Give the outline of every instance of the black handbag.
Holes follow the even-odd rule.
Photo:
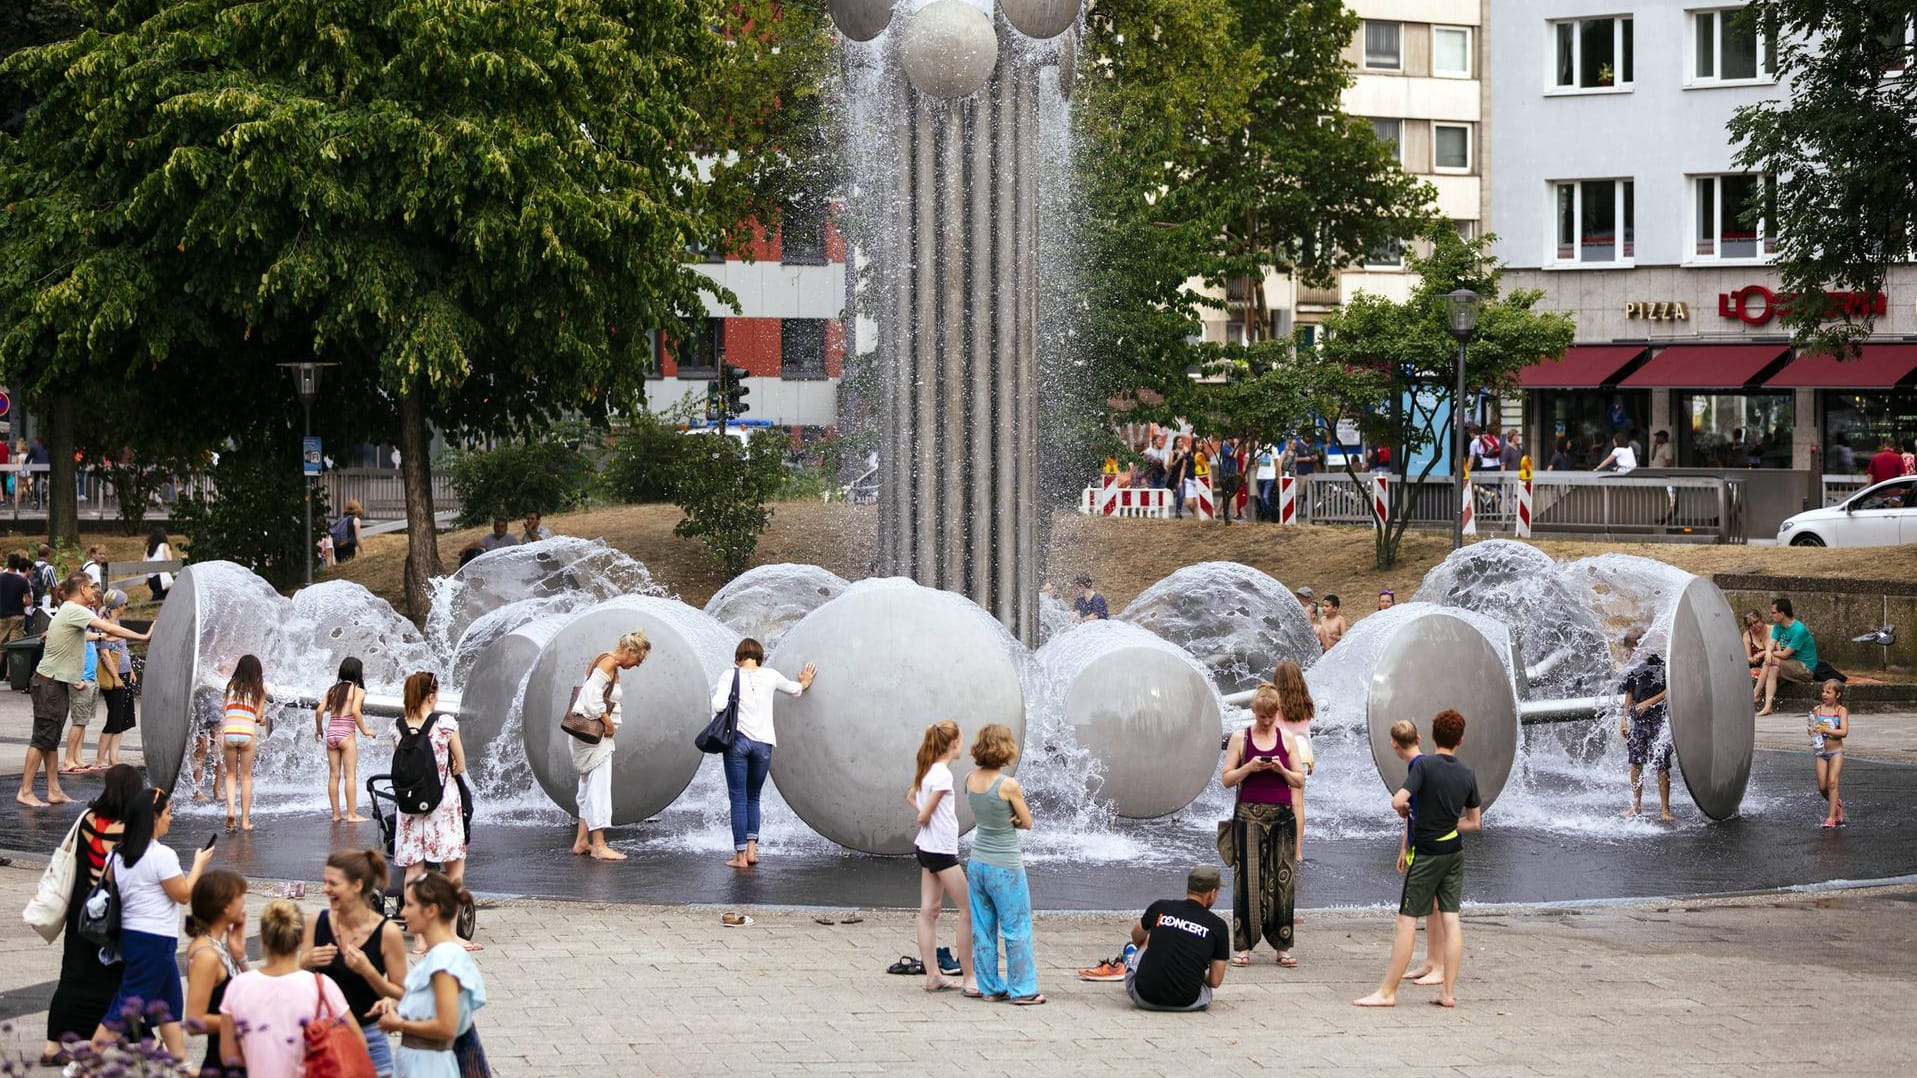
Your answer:
[[[694,739],[696,747],[703,753],[718,754],[728,752],[736,740],[741,672],[736,667],[734,681],[726,707],[715,714],[711,721]]]
[[[102,947],[108,947],[116,944],[121,932],[122,901],[113,873],[119,857],[116,853],[111,856],[101,879],[89,892],[81,906],[76,922],[76,930],[83,939]]]

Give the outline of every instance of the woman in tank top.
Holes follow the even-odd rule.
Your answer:
[[[1032,940],[1032,910],[1018,830],[1031,830],[1034,821],[1017,780],[1002,773],[1019,755],[1018,743],[1007,726],[994,723],[981,728],[970,751],[976,767],[965,779],[967,798],[976,822],[969,870],[976,990],[966,995],[1021,1005],[1037,1005],[1047,1002],[1038,987]],[[1000,976],[999,942],[1003,938],[1006,972]]]
[[[1231,735],[1223,763],[1222,784],[1239,792],[1232,819],[1220,827],[1219,852],[1233,867],[1233,966],[1249,965],[1251,951],[1261,936],[1275,949],[1279,966],[1296,966],[1292,954],[1296,859],[1293,790],[1305,787],[1304,768],[1291,765],[1296,749],[1291,735],[1278,724],[1280,693],[1271,683],[1260,684],[1253,698],[1253,726]]]
[[[203,874],[192,890],[186,930],[191,938],[186,950],[187,984],[184,1022],[187,1034],[206,1034],[205,1056],[198,1075],[223,1077],[244,1074],[244,1069],[225,1066],[222,1040],[231,1036],[220,1010],[230,980],[246,969],[245,933],[247,882],[241,874],[228,870],[213,870]]]
[[[379,891],[388,880],[386,860],[380,850],[337,850],[326,860],[322,885],[329,907],[307,922],[303,951],[305,968],[325,974],[337,984],[360,1025],[377,1074],[384,1078],[394,1075],[394,1058],[388,1036],[379,1030],[371,1013],[380,998],[401,999],[407,967],[405,940],[400,926],[378,910]]]

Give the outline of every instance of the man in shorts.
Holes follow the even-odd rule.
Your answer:
[[[1626,818],[1636,817],[1641,811],[1641,772],[1646,764],[1653,764],[1658,776],[1661,821],[1675,822],[1670,805],[1672,743],[1665,731],[1667,685],[1663,659],[1653,650],[1636,659],[1625,671],[1623,712],[1619,726],[1620,736],[1626,739],[1632,789],[1631,806],[1620,815]],[[1624,645],[1636,653],[1642,636],[1634,630],[1625,637]]]
[[[90,631],[135,641],[147,641],[150,634],[138,632],[98,617],[93,610],[100,600],[98,586],[86,575],[76,573],[65,581],[66,600],[54,614],[45,635],[43,656],[32,678],[33,724],[16,801],[35,808],[70,801],[61,789],[58,769],[61,731],[67,721],[74,687],[81,682],[84,673],[86,637]],[[34,776],[44,766],[47,779],[47,797],[44,802],[34,794]]]
[[[1455,1006],[1454,988],[1462,957],[1460,913],[1464,867],[1461,832],[1480,830],[1482,810],[1474,773],[1454,755],[1464,735],[1466,720],[1455,710],[1444,710],[1432,720],[1432,734],[1437,753],[1419,758],[1418,766],[1409,768],[1403,787],[1395,795],[1391,804],[1400,817],[1411,819],[1410,863],[1405,875],[1391,953],[1384,979],[1376,992],[1352,1002],[1359,1007],[1392,1007],[1415,950],[1418,917],[1429,915],[1435,901],[1444,931],[1444,979],[1437,1005]],[[1417,798],[1418,811],[1414,818],[1409,812],[1413,796]]]
[[[1772,714],[1779,680],[1804,684],[1812,681],[1819,661],[1814,638],[1804,623],[1794,618],[1792,604],[1787,597],[1779,596],[1771,603],[1771,639],[1758,683],[1754,689],[1753,702],[1762,694],[1764,707],[1756,714],[1761,717]]]
[[[1124,957],[1122,974],[1128,995],[1135,1007],[1143,1010],[1181,1012],[1202,1011],[1212,1002],[1214,989],[1222,986],[1229,957],[1229,926],[1211,910],[1221,889],[1221,873],[1214,865],[1198,865],[1189,872],[1185,898],[1154,901],[1130,931],[1132,946]],[[1081,980],[1115,980],[1114,961],[1093,969],[1080,971]]]

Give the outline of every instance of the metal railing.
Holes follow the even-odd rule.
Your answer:
[[[1738,480],[1712,476],[1618,475],[1586,472],[1541,472],[1533,474],[1533,533],[1658,535],[1676,538],[1709,538],[1720,543],[1745,542],[1742,490]],[[1366,525],[1373,521],[1368,473],[1360,486],[1343,473],[1335,472],[1309,475],[1299,485],[1297,518],[1304,523]],[[1514,473],[1480,473],[1472,477],[1475,521],[1479,533],[1507,534],[1515,532],[1520,482]],[[1451,476],[1435,474],[1414,485],[1404,503],[1414,527],[1450,527],[1456,497]],[[1392,483],[1407,482],[1396,476],[1388,477]]]
[[[403,519],[405,512],[404,484],[399,469],[343,468],[322,473],[317,485],[326,492],[332,512],[336,515],[349,499],[359,501],[366,521]],[[0,501],[0,513],[10,507],[17,520],[24,509],[35,515],[44,514],[49,490],[49,465],[0,464],[0,476],[10,476],[19,492]],[[113,519],[119,515],[119,498],[113,483],[99,470],[82,466],[75,471],[75,492],[82,520]],[[210,478],[200,475],[167,482],[152,497],[148,517],[164,520],[181,496],[209,497],[216,491]],[[458,499],[448,471],[436,468],[431,476],[435,510],[458,510]]]
[[[1825,473],[1821,475],[1823,507],[1831,507],[1839,504],[1859,491],[1870,485],[1869,477],[1865,474],[1843,474]]]

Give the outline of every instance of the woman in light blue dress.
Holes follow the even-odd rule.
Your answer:
[[[460,1078],[453,1043],[472,1028],[474,1013],[486,1003],[483,979],[474,960],[454,933],[454,918],[469,897],[462,885],[437,872],[427,872],[406,885],[403,913],[409,931],[423,939],[428,949],[407,974],[404,994],[397,1002],[386,998],[374,1006],[381,1030],[402,1036],[396,1056],[396,1078]]]

